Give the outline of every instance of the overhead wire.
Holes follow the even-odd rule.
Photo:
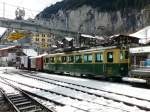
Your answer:
[[[6,3],[5,4],[7,5],[18,8],[19,6],[19,8],[23,8],[27,10],[31,11],[31,10],[35,12],[42,12],[39,10],[33,10],[25,7],[12,4],[11,4],[4,2],[0,2],[0,4]]]
[[[11,4],[6,2],[2,2],[2,1],[0,1],[0,6],[2,6],[1,8],[5,5],[5,10],[3,9],[0,10],[1,15],[0,16],[3,17],[4,14],[5,14],[5,17],[14,17],[11,15],[15,13],[10,13],[10,10],[8,11],[8,9],[11,9],[7,7],[12,7],[13,8],[13,10],[11,10],[11,12],[14,11],[18,8],[25,10],[25,12],[26,14],[25,15],[27,18],[32,18],[36,16],[36,14],[40,13],[41,11],[40,10],[33,10],[22,6],[18,6],[18,5]],[[6,12],[9,12],[9,13],[6,13]],[[8,9],[7,9],[8,8]],[[4,12],[5,11],[5,12]],[[1,16],[2,15],[2,16]]]

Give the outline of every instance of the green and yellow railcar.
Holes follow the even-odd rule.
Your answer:
[[[57,72],[62,73],[66,72],[72,75],[84,76],[93,77],[109,77],[113,78],[114,77],[120,77],[127,76],[128,74],[129,59],[128,58],[128,50],[115,47],[104,47],[100,48],[96,48],[92,49],[75,51],[62,53],[50,54],[44,57],[44,70],[48,71],[49,72]]]

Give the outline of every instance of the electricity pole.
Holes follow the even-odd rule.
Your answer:
[[[5,18],[5,2],[3,2],[3,18]]]

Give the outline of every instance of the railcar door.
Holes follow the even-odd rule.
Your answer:
[[[120,70],[119,68],[120,72],[121,78],[123,76],[127,76],[128,75],[129,61],[129,54],[128,50],[120,50],[120,62],[119,60],[120,66],[119,65]]]
[[[105,67],[106,71],[107,76],[108,75],[112,75],[112,70],[114,58],[114,54],[113,51],[108,51],[106,54],[106,59],[107,59]]]
[[[109,49],[105,51],[105,65],[104,70],[105,68],[105,73],[106,77],[113,77],[118,76],[119,72],[118,68],[119,70],[118,58],[119,60],[119,49]]]

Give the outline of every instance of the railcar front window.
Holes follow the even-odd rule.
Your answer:
[[[125,51],[125,59],[128,59],[128,55],[129,55],[128,51]]]
[[[113,52],[108,52],[107,55],[107,62],[113,62]]]

